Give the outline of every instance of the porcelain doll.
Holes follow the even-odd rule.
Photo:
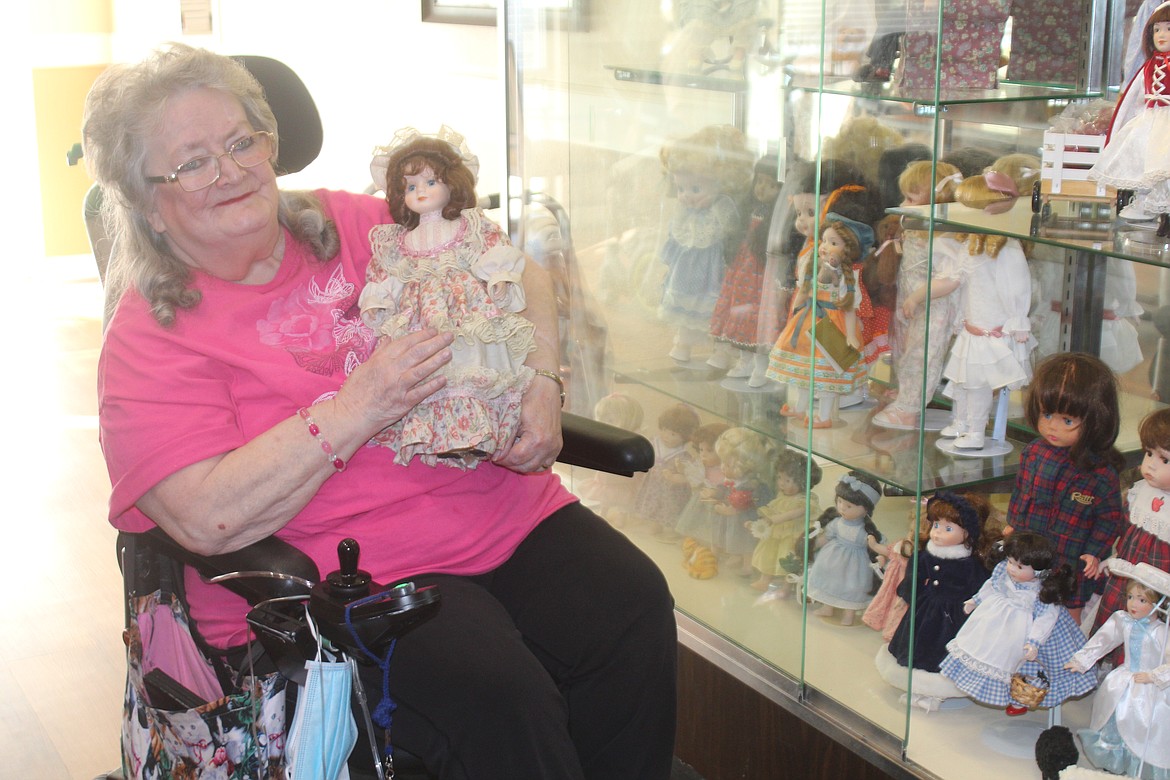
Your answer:
[[[1123,219],[1141,221],[1162,217],[1158,235],[1164,235],[1167,227],[1165,216],[1170,212],[1170,112],[1161,110],[1170,106],[1170,92],[1166,83],[1170,73],[1170,2],[1165,2],[1155,8],[1144,26],[1143,50],[1147,59],[1130,81],[1115,108],[1105,146],[1088,174],[1091,180],[1135,193],[1133,199],[1119,214]]]
[[[1104,563],[1112,576],[1126,579],[1126,606],[1111,613],[1106,621],[1065,667],[1074,671],[1085,672],[1112,650],[1123,646],[1126,660],[1106,675],[1094,697],[1089,728],[1077,730],[1085,755],[1093,765],[1111,772],[1135,777],[1170,778],[1170,656],[1166,622],[1167,596],[1170,592],[1170,573],[1144,563],[1135,564],[1122,559],[1110,559]]]
[[[914,556],[917,548],[926,544],[929,534],[929,522],[925,508],[928,499],[924,497],[921,501],[912,504],[909,512],[911,529],[905,537],[893,540],[887,546],[883,556],[885,560],[881,584],[862,616],[862,622],[882,634],[882,639],[888,642],[909,606],[898,594],[898,589],[905,576],[909,562]]]
[[[806,517],[820,516],[819,498],[810,490],[819,484],[822,477],[822,469],[811,457],[795,450],[784,449],[777,456],[772,467],[775,483],[774,499],[759,508],[757,518],[746,525],[758,541],[752,554],[751,565],[760,576],[751,584],[754,589],[764,591],[773,586],[784,591],[776,597],[783,597],[789,592],[784,577],[788,571],[779,562],[793,551],[795,543],[803,531]]]
[[[644,476],[633,501],[631,513],[643,523],[643,528],[652,534],[672,533],[680,513],[690,496],[690,486],[686,475],[696,459],[689,442],[700,423],[699,415],[688,404],[678,403],[665,408],[656,419],[657,432],[652,441],[655,453],[655,464]]]
[[[1011,697],[1011,678],[1017,672],[1031,679],[1043,672],[1050,686],[1038,706],[1049,708],[1094,689],[1096,675],[1065,670],[1065,665],[1084,644],[1086,639],[1062,603],[1075,588],[1075,578],[1069,566],[1057,566],[1053,544],[1038,534],[1022,531],[1005,537],[1002,552],[1004,559],[997,563],[990,577],[963,607],[969,618],[946,645],[947,654],[940,664],[940,672],[969,697],[990,706],[1005,707],[1007,715],[1022,715],[1029,708]]]
[[[721,556],[726,569],[740,575],[751,575],[750,560],[756,541],[747,526],[749,521],[756,518],[758,509],[772,500],[771,462],[773,455],[773,445],[767,437],[748,428],[734,427],[722,433],[716,441],[715,448],[725,480],[707,500],[711,503],[714,522],[714,534],[713,547]]]
[[[805,257],[800,270],[790,318],[770,354],[768,377],[788,384],[788,399],[781,409],[781,414],[817,428],[832,428],[841,397],[860,391],[868,377],[860,350],[862,346],[860,328],[855,309],[858,298],[855,264],[861,257],[862,247],[872,245],[872,228],[829,212],[822,223],[817,263],[810,254]],[[857,353],[852,362],[842,365],[814,341],[813,324],[818,321],[836,329]],[[810,392],[819,395],[818,407],[812,420],[805,416]]]
[[[943,437],[954,438],[954,448],[977,451],[982,449],[995,391],[1017,389],[1027,384],[1031,377],[1030,353],[1034,345],[1028,313],[1031,301],[1030,274],[1023,248],[1018,240],[1001,235],[957,234],[954,240],[941,239],[940,249],[950,244],[950,251],[957,253],[961,295],[961,318],[955,339],[942,374],[949,380],[954,402],[951,423],[939,431]],[[1009,177],[988,175],[966,179],[956,189],[956,201],[977,207],[991,207],[1014,199],[1015,186]]]
[[[990,514],[990,504],[979,495],[942,492],[929,498],[926,514],[930,523],[929,540],[917,556],[913,579],[905,578],[898,588],[899,597],[908,604],[913,598],[914,608],[904,614],[887,645],[878,651],[876,662],[879,673],[890,685],[906,690],[907,668],[914,667],[910,702],[929,711],[937,710],[942,700],[963,696],[950,680],[939,673],[941,661],[947,656],[947,645],[965,623],[968,614],[963,607],[984,584],[989,574],[980,554],[980,536]]]
[[[835,488],[835,506],[824,513],[822,520],[823,533],[816,537],[816,555],[808,571],[807,598],[822,605],[813,613],[820,617],[829,618],[840,609],[840,626],[852,626],[857,611],[867,606],[874,592],[875,571],[871,554],[875,558],[885,553],[881,535],[871,517],[881,495],[881,485],[870,476],[857,472],[850,472],[839,480]]]
[[[895,401],[874,416],[874,422],[887,427],[914,428],[918,426],[920,411],[932,398],[940,380],[947,352],[953,339],[953,324],[958,317],[960,300],[958,290],[960,275],[956,253],[944,251],[932,253],[929,233],[913,221],[902,218],[902,252],[897,274],[897,291],[891,347],[897,396]],[[951,202],[961,177],[957,168],[944,162],[914,161],[898,177],[904,206],[920,206]],[[937,232],[935,246],[940,246],[943,234]],[[929,312],[925,303],[930,297]]]
[[[766,261],[766,241],[780,188],[777,176],[777,158],[771,154],[756,162],[752,187],[752,207],[747,233],[723,279],[722,287],[710,323],[710,332],[715,342],[715,350],[706,363],[716,368],[728,370],[728,376],[734,378],[749,378],[760,362],[767,363],[767,350],[772,343],[761,344],[758,339],[760,334],[759,319],[761,303],[764,295],[764,276]]]
[[[1170,409],[1160,409],[1144,417],[1139,427],[1139,437],[1144,453],[1140,469],[1141,477],[1128,492],[1128,523],[1124,524],[1116,548],[1115,557],[1132,562],[1143,562],[1165,571],[1170,569]],[[1099,628],[1111,613],[1124,609],[1126,579],[1115,577],[1111,570],[1106,580],[1095,624]]]
[[[687,477],[691,492],[689,500],[682,510],[675,530],[679,536],[696,540],[699,544],[710,547],[714,543],[716,517],[713,511],[714,504],[712,500],[726,479],[715,445],[720,435],[731,426],[722,422],[712,422],[700,426],[692,436],[691,443],[697,458],[687,469]]]
[[[675,327],[675,337],[669,357],[684,363],[690,361],[692,348],[705,341],[719,295],[728,258],[729,244],[741,225],[737,199],[748,189],[752,165],[743,134],[733,126],[709,126],[687,138],[669,143],[661,149],[660,160],[674,187],[675,204],[659,259],[667,269],[658,312],[659,318]]]
[[[1015,486],[1008,505],[1007,527],[1038,533],[1053,541],[1058,563],[1070,565],[1078,574],[1077,587],[1065,604],[1079,622],[1081,609],[1099,588],[1099,563],[1108,555],[1124,526],[1119,477],[1124,460],[1114,446],[1120,423],[1116,378],[1104,363],[1095,357],[1081,353],[1061,353],[1040,361],[1025,399],[1026,422],[1040,435],[1021,452]]]
[[[581,498],[592,502],[594,511],[606,518],[614,527],[623,528],[644,474],[638,473],[633,478],[597,471],[581,487],[579,491]],[[643,427],[644,415],[643,407],[636,399],[626,393],[612,393],[598,400],[594,407],[594,419],[631,432],[640,433]]]
[[[442,369],[448,384],[374,439],[396,451],[395,462],[406,465],[416,456],[425,464],[472,468],[511,442],[519,426],[521,397],[535,373],[524,361],[535,348],[534,325],[521,314],[526,307],[522,276],[525,260],[522,252],[511,246],[505,233],[476,207],[475,178],[478,162],[468,151],[461,135],[443,126],[437,136],[424,136],[412,127],[399,131],[389,145],[378,150],[371,167],[376,186],[384,188],[395,224],[378,225],[369,232],[373,255],[359,302],[363,320],[381,336],[393,339],[429,326],[456,334],[450,363]]]

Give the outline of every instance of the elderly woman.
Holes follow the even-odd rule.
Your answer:
[[[450,337],[428,330],[381,343],[361,321],[357,303],[370,257],[369,230],[390,219],[385,201],[342,192],[282,193],[276,183],[277,127],[258,84],[238,62],[206,51],[172,44],[139,64],[109,68],[87,98],[83,131],[85,155],[103,189],[116,240],[110,282],[125,290],[107,329],[99,367],[100,435],[113,486],[109,520],[120,529],[139,532],[157,525],[192,551],[220,554],[274,534],[311,555],[323,572],[335,569],[337,541],[351,535],[363,545],[362,567],[382,583],[407,578],[442,589],[443,609],[397,644],[388,684],[399,706],[394,718],[394,743],[418,755],[442,778],[665,778],[669,775],[674,729],[675,637],[670,595],[661,574],[647,558],[575,499],[549,470],[560,447],[558,382],[539,374],[525,393],[518,435],[492,461],[472,470],[396,465],[393,451],[367,442],[445,384],[436,371],[450,359]],[[192,616],[205,640],[226,651],[246,640],[243,603],[190,575],[186,583]],[[551,287],[543,271],[530,262],[522,275],[538,340],[528,364],[547,373],[557,369]]]

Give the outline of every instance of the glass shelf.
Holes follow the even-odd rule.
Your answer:
[[[653,67],[606,65],[607,69],[613,71],[615,79],[619,81],[659,85],[665,85],[695,89],[739,93],[747,92],[748,83],[745,79],[733,77],[671,72]]]
[[[1099,211],[1084,218],[1076,215],[1081,210],[1073,200],[1049,200],[1050,208],[1036,214],[1029,198],[1021,197],[1009,210],[1001,214],[989,214],[981,210],[954,203],[930,206],[896,208],[888,211],[923,220],[933,216],[937,231],[940,226],[1007,236],[1024,241],[1033,241],[1077,252],[1086,252],[1165,268],[1170,267],[1170,239],[1156,236],[1156,222],[1128,223],[1122,220],[1103,221],[1098,217]]]
[[[920,105],[955,105],[989,103],[1004,103],[1030,101],[1065,100],[1100,97],[1100,92],[1076,90],[1066,86],[1030,84],[1003,82],[995,89],[952,89],[942,88],[936,97],[934,90],[913,90],[899,88],[888,83],[868,82],[859,82],[847,77],[826,78],[823,83],[816,76],[802,75],[793,75],[790,84],[791,88],[874,100],[909,103]]]

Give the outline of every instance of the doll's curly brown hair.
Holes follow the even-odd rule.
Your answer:
[[[475,177],[458,152],[448,142],[435,138],[420,137],[391,152],[388,160],[385,190],[390,212],[396,223],[412,229],[419,224],[419,215],[411,211],[405,204],[405,176],[417,174],[429,167],[437,180],[443,182],[450,190],[450,200],[441,213],[444,219],[455,219],[464,210],[476,206]]]

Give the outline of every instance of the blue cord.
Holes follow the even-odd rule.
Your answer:
[[[373,722],[389,733],[391,726],[393,713],[397,709],[397,705],[390,696],[389,689],[389,667],[391,658],[397,642],[397,637],[391,640],[384,658],[380,658],[370,651],[358,635],[352,623],[351,612],[353,608],[383,600],[387,594],[383,592],[369,596],[347,604],[345,611],[345,625],[358,648],[382,670],[382,697],[371,715]]]

